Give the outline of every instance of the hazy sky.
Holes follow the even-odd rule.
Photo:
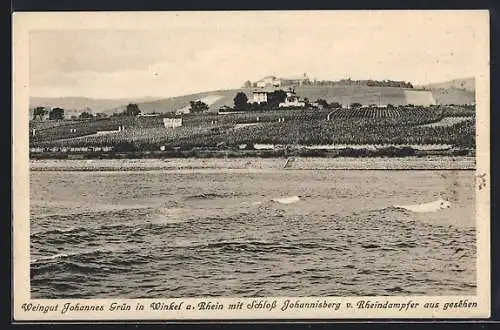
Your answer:
[[[174,19],[168,16],[158,28],[147,25],[116,24],[111,28],[93,28],[91,22],[57,30],[38,30],[30,32],[30,96],[81,96],[101,98],[124,98],[150,96],[166,97],[202,91],[240,87],[246,79],[254,81],[267,75],[288,76],[307,73],[310,78],[335,80],[350,77],[354,79],[387,79],[411,81],[416,84],[444,81],[455,78],[474,76],[478,57],[476,35],[482,32],[480,23],[484,17],[464,12],[428,12],[419,14],[414,12],[353,12],[313,12],[217,13],[198,16],[188,13],[176,14]]]

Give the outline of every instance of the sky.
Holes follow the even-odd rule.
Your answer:
[[[66,24],[56,28],[30,30],[30,95],[40,97],[78,96],[96,98],[170,97],[204,91],[238,88],[247,80],[255,81],[267,75],[276,75],[280,77],[297,76],[306,73],[312,79],[324,80],[353,79],[386,79],[410,81],[416,85],[474,76],[477,62],[483,54],[478,54],[477,39],[484,30],[484,21],[487,16],[469,12],[340,12],[250,12],[180,13],[161,16],[136,15],[132,25],[130,19],[112,20],[113,24],[93,24],[90,19],[81,19],[78,24]]]

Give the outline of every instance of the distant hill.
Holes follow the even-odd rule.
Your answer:
[[[142,113],[160,112],[159,113],[173,112],[190,106],[190,101],[200,100],[208,104],[210,109],[214,111],[225,105],[228,106],[233,106],[233,99],[238,92],[243,91],[250,97],[252,89],[235,89],[233,90],[222,90],[198,93],[161,99],[157,100],[152,100],[144,102],[138,102],[138,105]],[[124,105],[105,110],[105,112],[110,113],[123,111]]]
[[[421,86],[427,89],[456,89],[463,90],[471,92],[475,92],[475,77],[472,77],[468,78],[456,79],[444,82],[428,84]]]
[[[475,102],[475,91],[470,91],[452,88],[447,89],[432,89],[431,91],[437,104],[471,104]]]
[[[354,102],[358,102],[362,104],[369,104],[390,103],[394,105],[407,104],[403,88],[381,87],[353,86],[296,86],[295,89],[297,95],[302,98],[307,98],[312,102],[318,99],[324,99],[329,102],[338,102],[342,104],[349,104]],[[245,92],[250,102],[252,98],[252,91],[257,88],[239,88],[241,89],[223,90],[193,94],[140,103],[137,104],[143,113],[154,112],[161,112],[159,113],[171,112],[188,107],[191,101],[202,100],[200,101],[210,100],[209,104],[209,111],[215,111],[224,106],[234,107],[234,98],[238,92]],[[107,112],[113,112],[120,111],[121,107],[108,110]]]
[[[466,89],[448,88],[436,88],[426,87],[431,91],[421,91],[396,87],[373,87],[361,85],[338,85],[328,86],[307,85],[303,86],[295,86],[296,94],[302,98],[307,98],[312,102],[322,98],[328,102],[338,102],[345,105],[356,102],[366,105],[373,104],[381,104],[404,105],[410,103],[418,104],[418,100],[425,102],[433,98],[437,104],[469,104],[475,101],[475,93]],[[252,92],[256,88],[239,88],[239,89],[211,91],[167,98],[158,99],[150,97],[139,99],[96,99],[80,97],[45,98],[32,97],[30,101],[30,108],[38,106],[60,107],[66,110],[66,116],[81,113],[88,106],[94,113],[99,112],[111,113],[122,111],[128,103],[137,103],[142,113],[149,113],[153,112],[166,113],[188,108],[191,101],[201,100],[209,105],[209,110],[214,112],[224,106],[234,107],[233,99],[238,92],[244,92],[250,101],[252,97]],[[431,86],[447,86],[443,84],[434,84]],[[473,86],[473,82],[468,84],[462,86]],[[459,82],[454,83],[461,86]],[[414,95],[419,93],[423,95]]]
[[[405,105],[409,103],[409,91],[413,94],[412,99],[417,99],[428,100],[431,94],[437,104],[466,104],[474,102],[474,92],[470,92],[462,90],[444,90],[420,91],[395,87],[373,87],[358,85],[335,85],[333,86],[296,86],[295,89],[297,95],[302,98],[307,98],[312,102],[318,99],[324,99],[328,102],[338,102],[345,105],[356,102],[366,105],[371,104],[380,104]],[[190,101],[200,100],[209,103],[209,111],[216,111],[223,106],[234,106],[233,100],[238,92],[244,92],[251,101],[252,96],[252,92],[256,88],[242,88],[238,89],[213,91],[156,100],[147,102],[137,103],[143,113],[154,112],[158,112],[162,113],[175,111],[189,106]],[[106,112],[115,112],[121,110],[120,108],[113,108]],[[420,97],[414,98],[415,92],[425,94]]]

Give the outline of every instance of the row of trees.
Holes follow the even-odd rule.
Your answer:
[[[36,107],[33,112],[33,119],[34,121],[37,117],[41,119],[43,119],[48,113],[50,121],[51,120],[59,120],[64,119],[64,109],[57,107],[50,110],[48,110],[44,107]]]
[[[134,103],[129,103],[122,112],[112,114],[112,117],[131,116],[138,116],[141,112],[141,111],[138,105]]]
[[[57,107],[51,109],[41,106],[39,106],[33,109],[33,120],[39,119],[42,120],[48,115],[48,120],[61,120],[65,118],[65,111],[63,108]],[[77,116],[72,116],[72,119],[89,119],[94,118],[99,119],[106,118],[107,114],[103,113],[99,113],[93,114],[91,108],[87,108]],[[137,104],[130,103],[126,107],[121,113],[115,113],[111,116],[138,116],[141,112]]]
[[[410,82],[390,80],[370,80],[372,79],[364,80],[352,80],[349,78],[347,79],[342,79],[338,81],[330,80],[311,80],[307,79],[302,82],[302,85],[321,86],[344,85],[364,85],[372,87],[388,87],[411,88],[415,88]],[[243,83],[243,88],[253,88],[257,87],[257,84],[248,80]]]
[[[250,103],[246,94],[242,92],[237,93],[233,100],[234,104],[234,110],[244,111],[253,110],[260,110],[273,109],[278,108],[279,104],[285,101],[287,95],[285,91],[281,90],[277,90],[267,94],[267,102],[258,104],[259,103]]]
[[[201,101],[197,100],[199,101],[190,101],[190,112],[193,113],[201,113],[207,111],[209,108],[209,106],[205,103]]]
[[[338,82],[339,84],[344,85],[364,85],[372,87],[390,87],[409,88],[413,88],[413,85],[409,82],[402,81],[386,80],[352,80],[349,78],[347,79],[343,79]]]

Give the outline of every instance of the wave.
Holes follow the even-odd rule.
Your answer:
[[[203,243],[199,242],[185,241],[180,241],[171,245],[165,247],[176,248],[197,249],[220,250],[228,251],[232,252],[241,251],[260,252],[267,251],[273,251],[282,248],[286,248],[286,246],[282,244],[274,242],[263,240],[246,240],[227,240]]]
[[[203,194],[198,194],[187,196],[186,195],[185,200],[199,200],[208,199],[223,198],[225,197],[224,194],[208,193],[201,193]]]
[[[33,236],[37,237],[41,235],[49,235],[60,234],[77,233],[84,232],[88,230],[88,228],[82,227],[68,227],[70,228],[60,229],[49,229],[44,231],[44,230],[33,232],[32,235]]]
[[[51,256],[47,256],[34,259],[30,261],[30,264],[34,265],[35,264],[41,264],[53,261],[56,261],[73,257],[77,258],[81,256],[93,256],[105,253],[110,253],[114,251],[109,250],[95,249],[95,250],[70,253],[59,253]]]
[[[33,201],[31,207],[57,209],[56,212],[51,212],[38,214],[33,214],[31,218],[38,219],[52,218],[62,216],[79,216],[99,213],[106,214],[123,211],[141,210],[154,208],[156,205],[143,205],[139,204],[131,205],[107,204],[99,203],[84,203],[65,201]]]
[[[30,261],[31,264],[34,264],[50,260],[61,259],[69,256],[71,254],[62,253],[61,253],[54,255],[50,256],[37,258]]]
[[[115,224],[104,224],[99,226],[87,227],[72,227],[61,229],[54,229],[42,230],[34,232],[31,235],[32,238],[44,238],[48,235],[66,235],[64,236],[78,234],[82,235],[90,234],[94,232],[98,233],[99,231],[112,229],[119,228],[128,227],[132,228],[137,225],[132,225],[120,223]]]
[[[135,264],[143,264],[151,261],[149,257],[145,257],[132,250],[108,250],[96,249],[89,251],[83,251],[72,253],[61,253],[32,260],[30,263],[30,271],[33,280],[48,280],[52,282],[53,276],[70,273],[91,274],[101,273],[114,274],[122,273],[130,270],[130,265]]]
[[[272,202],[276,202],[282,204],[292,204],[300,201],[301,200],[299,196],[292,196],[288,197],[276,198],[271,200]]]
[[[407,210],[408,211],[419,213],[430,212],[436,212],[444,209],[451,208],[451,202],[448,201],[443,199],[438,199],[438,200],[431,202],[417,204],[407,205],[394,205],[394,208]]]
[[[40,264],[32,265],[31,270],[32,281],[40,282],[50,286],[58,285],[53,282],[53,276],[59,276],[63,271],[65,277],[72,276],[76,274],[82,274],[85,276],[89,274],[94,275],[100,273],[111,274],[120,274],[130,269],[124,266],[101,264],[93,262],[82,262],[66,260],[63,260],[56,264]],[[69,285],[69,282],[65,283]]]
[[[243,196],[247,196],[247,194],[238,192],[229,192],[225,193],[205,193],[189,195],[184,197],[184,200],[207,200],[216,199],[231,198]]]

